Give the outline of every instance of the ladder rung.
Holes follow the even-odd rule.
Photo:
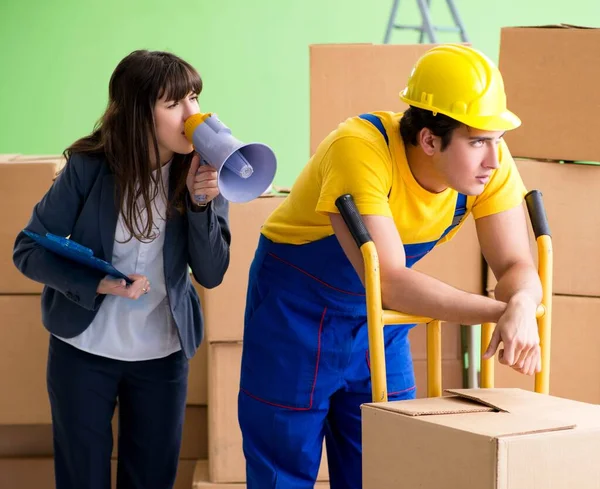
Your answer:
[[[393,27],[396,29],[412,30],[419,31],[425,30],[423,26],[403,25],[395,24]],[[456,27],[436,26],[431,26],[435,31],[444,32],[460,32],[460,29]]]

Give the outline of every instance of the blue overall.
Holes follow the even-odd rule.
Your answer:
[[[321,460],[323,441],[325,436],[331,489],[354,489],[362,486],[360,405],[371,400],[370,371],[364,286],[334,235],[305,245],[277,244],[262,235],[250,270],[247,299],[238,410],[246,464],[248,489],[294,489],[313,488]],[[408,336],[411,325],[397,325],[384,328],[388,390],[390,400],[415,398],[415,380]],[[437,242],[458,224],[466,211],[466,196],[458,194],[454,220],[437,241],[405,245],[407,267],[411,266],[431,250]],[[384,127],[376,116],[363,113],[362,118],[374,124],[388,142]]]

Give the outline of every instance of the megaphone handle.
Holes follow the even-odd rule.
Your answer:
[[[200,194],[202,195],[195,195],[195,201],[200,204],[205,203],[207,198],[208,197],[204,194]],[[200,161],[200,165],[208,165],[208,164],[201,156]],[[198,170],[197,173],[195,174],[198,174]]]

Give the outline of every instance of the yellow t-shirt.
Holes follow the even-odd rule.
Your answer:
[[[324,139],[295,182],[290,194],[270,216],[262,228],[262,234],[276,243],[303,244],[334,235],[327,213],[339,213],[335,204],[336,198],[347,193],[352,195],[360,214],[392,217],[404,244],[422,243],[437,240],[453,220],[458,192],[451,188],[439,193],[432,193],[421,187],[413,176],[407,161],[399,127],[401,113],[374,112],[382,121],[389,139],[389,147],[379,130],[368,121],[355,117],[348,119]],[[506,145],[502,140],[499,150],[499,168],[494,171],[481,195],[467,197],[467,214],[472,213],[475,219],[507,210],[521,204],[526,190]],[[438,243],[449,241],[459,229],[459,224]]]

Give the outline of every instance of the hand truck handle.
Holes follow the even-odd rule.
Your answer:
[[[346,224],[359,248],[367,242],[371,241],[371,237],[359,213],[352,196],[349,194],[345,194],[336,199],[335,204]]]

